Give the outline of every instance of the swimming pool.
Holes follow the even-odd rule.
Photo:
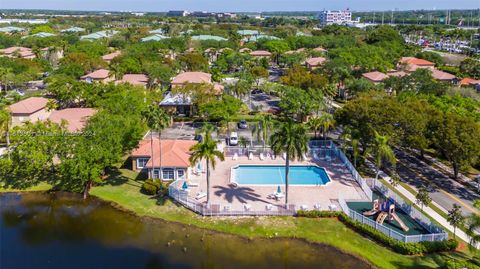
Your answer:
[[[285,165],[238,165],[232,169],[232,176],[231,180],[242,185],[276,185],[285,184]],[[297,165],[293,166],[290,166],[289,175],[289,184],[294,185],[325,185],[331,181],[324,168],[316,166],[302,166]]]

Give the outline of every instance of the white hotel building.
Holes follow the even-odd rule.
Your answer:
[[[349,9],[342,11],[329,11],[331,10],[326,11],[322,11],[319,15],[320,26],[321,25],[342,24],[352,23],[352,13]]]

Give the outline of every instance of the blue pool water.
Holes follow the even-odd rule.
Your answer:
[[[234,180],[239,184],[250,185],[276,185],[285,184],[285,166],[280,165],[276,166],[248,165],[240,165],[233,169]],[[324,185],[330,181],[325,169],[315,166],[290,166],[289,175],[289,184],[294,185]]]

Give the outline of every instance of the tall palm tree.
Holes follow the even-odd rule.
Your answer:
[[[10,158],[9,148],[10,144],[10,131],[11,119],[11,115],[9,111],[4,109],[0,110],[0,130],[3,132],[5,132],[5,136],[7,148],[8,157]]]
[[[274,132],[270,138],[271,142],[271,147],[275,154],[278,155],[282,153],[286,153],[285,186],[286,191],[285,200],[286,207],[288,203],[288,186],[289,172],[290,160],[303,160],[303,156],[308,150],[308,140],[306,132],[306,128],[301,124],[295,123],[293,120],[289,119],[286,122],[282,123],[278,129]]]
[[[253,127],[252,132],[252,137],[256,137],[257,141],[258,141],[262,140],[264,149],[266,147],[266,143],[270,136],[270,134],[274,126],[273,121],[271,115],[262,115],[260,118],[259,122],[255,123]]]
[[[164,109],[161,108],[156,105],[154,105],[155,107],[154,120],[152,127],[153,129],[157,131],[159,138],[159,155],[160,183],[162,179],[162,156],[161,137],[161,133],[165,128],[169,126],[171,121],[170,116],[166,113]]]
[[[384,136],[380,135],[376,132],[375,133],[375,144],[373,148],[374,152],[375,161],[377,169],[375,180],[375,183],[378,178],[380,171],[384,164],[388,162],[394,166],[395,166],[396,162],[396,158],[394,153],[390,146],[388,144],[389,139],[388,136]]]
[[[153,138],[153,130],[155,130],[156,126],[156,121],[158,117],[158,109],[159,109],[157,105],[151,104],[142,114],[142,116],[145,123],[146,123],[150,130],[150,140],[151,152],[152,168],[150,176],[153,180],[154,174],[154,159]]]
[[[215,141],[211,138],[211,133],[207,133],[202,142],[192,146],[190,150],[192,154],[189,159],[192,166],[201,161],[204,160],[206,161],[206,166],[207,188],[207,205],[211,204],[210,203],[210,166],[215,169],[217,159],[224,161],[224,155],[222,151],[217,150],[217,145]]]
[[[317,138],[317,134],[321,127],[322,127],[322,123],[320,118],[318,117],[313,117],[308,120],[307,125],[310,130],[314,131],[314,138]]]
[[[335,125],[335,121],[332,114],[327,113],[323,113],[320,117],[319,119],[320,119],[322,130],[324,140],[326,140],[326,135]]]
[[[117,63],[110,65],[110,70],[111,68],[109,75],[116,77],[114,78],[118,80],[122,79],[123,75],[124,75],[124,71],[121,65]]]

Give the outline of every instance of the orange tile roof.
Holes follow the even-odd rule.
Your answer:
[[[143,74],[124,74],[121,80],[118,80],[114,83],[128,83],[133,85],[136,86],[136,85],[145,86],[147,85],[149,80],[148,76],[147,76]]]
[[[189,149],[198,142],[191,140],[161,140],[162,162],[162,167],[181,167],[186,168],[191,166],[189,160],[191,154]],[[151,141],[150,139],[145,139],[140,141],[139,145],[131,154],[132,157],[151,157]],[[159,149],[159,139],[153,139],[154,161],[155,167],[158,167],[160,162]],[[152,159],[150,159],[146,165],[147,168],[152,168]]]
[[[105,79],[109,77],[110,75],[110,71],[106,69],[101,69],[97,70],[81,77],[81,79],[85,79],[89,78],[96,79]]]
[[[388,72],[387,75],[390,77],[403,77],[407,75],[407,73],[403,71],[390,71],[392,72]]]
[[[0,53],[10,57],[17,51],[21,58],[29,58],[27,59],[35,58],[35,54],[34,54],[32,49],[24,47],[8,47],[10,48],[0,49]]]
[[[402,57],[400,61],[401,64],[413,65],[422,66],[432,66],[436,65],[432,62],[414,57]]]
[[[105,61],[110,61],[117,57],[121,55],[121,51],[115,51],[115,52],[108,54],[102,56],[102,59]]]
[[[314,58],[310,58],[305,61],[308,65],[313,66],[318,66],[323,64],[326,60],[326,58],[322,57],[312,57]]]
[[[455,75],[435,69],[433,70],[432,71],[432,77],[435,79],[439,80],[450,81],[454,79],[455,79]]]
[[[31,97],[11,105],[9,107],[10,112],[16,114],[31,114],[45,108],[48,102],[48,99],[41,97]]]
[[[258,50],[250,52],[250,55],[256,57],[254,56],[261,57],[268,57],[272,56],[272,53],[269,52],[264,50]]]
[[[372,71],[374,72],[370,72],[362,74],[362,78],[363,77],[374,82],[380,82],[389,77],[385,74],[377,71]]]
[[[89,117],[93,116],[97,111],[91,108],[67,108],[67,109],[52,111],[48,118],[51,121],[60,125],[63,119],[67,122],[67,127],[68,131],[73,132],[81,131],[84,128]]]
[[[171,83],[174,84],[199,83],[211,83],[211,74],[210,74],[203,72],[183,72],[174,77]]]
[[[467,77],[465,78],[464,78],[459,82],[460,86],[470,86],[480,84],[480,80],[476,80],[472,78]]]

